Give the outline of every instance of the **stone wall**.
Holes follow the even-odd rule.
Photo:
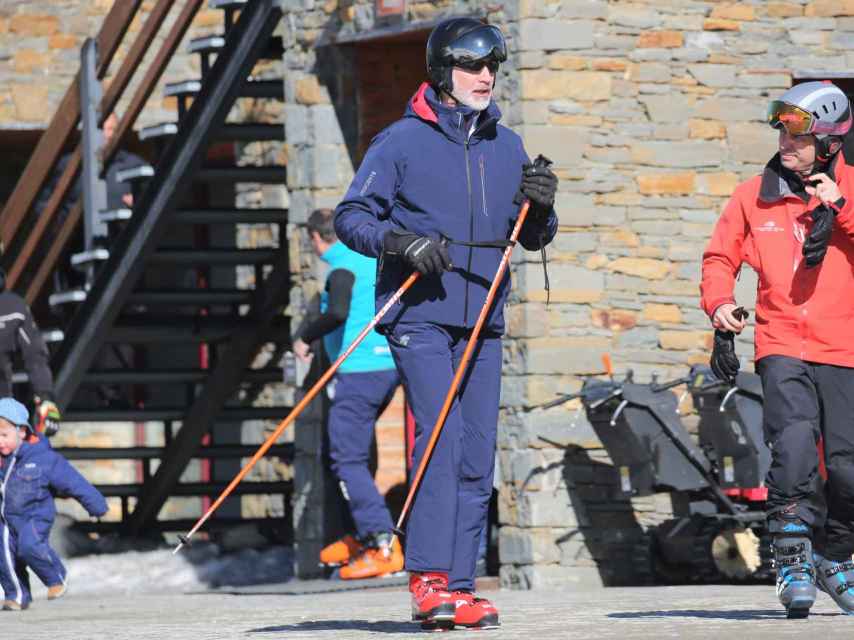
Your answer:
[[[757,173],[775,150],[776,135],[763,122],[766,102],[800,77],[845,71],[853,63],[854,8],[839,2],[650,2],[514,0],[506,2],[417,2],[408,4],[406,19],[412,29],[445,15],[472,14],[488,18],[507,33],[512,55],[498,78],[497,99],[507,122],[523,136],[529,153],[550,156],[561,179],[557,208],[562,229],[550,249],[551,303],[546,306],[538,255],[517,253],[514,258],[514,293],[509,306],[499,447],[502,584],[525,587],[570,583],[591,575],[584,567],[596,568],[603,583],[645,582],[650,576],[626,569],[645,546],[648,527],[668,517],[673,509],[667,495],[626,501],[616,498],[617,477],[584,415],[574,403],[545,412],[533,408],[558,393],[578,390],[584,376],[603,374],[602,353],[611,353],[618,376],[631,367],[638,381],[684,375],[689,364],[707,361],[712,336],[698,304],[700,256],[726,199],[739,182]],[[316,205],[333,206],[354,173],[345,145],[347,125],[329,128],[348,70],[343,48],[320,55],[326,45],[378,32],[371,2],[285,0],[288,78],[286,120],[293,221],[297,222]],[[737,286],[739,301],[752,308],[756,276],[744,271]],[[740,338],[738,352],[750,361],[752,330]],[[338,72],[324,69],[323,58],[339,61]]]
[[[682,376],[690,364],[707,361],[712,335],[697,302],[701,254],[725,201],[737,183],[759,172],[775,150],[776,134],[763,122],[766,104],[799,77],[841,72],[850,66],[854,9],[839,2],[553,2],[522,0],[506,29],[512,34],[516,77],[510,92],[509,120],[523,133],[530,154],[543,153],[555,160],[562,180],[557,205],[562,229],[551,249],[552,305],[544,306],[541,269],[534,254],[517,255],[515,296],[509,309],[510,321],[500,443],[502,583],[515,586],[534,586],[578,579],[571,567],[595,564],[604,583],[643,582],[626,558],[626,550],[643,542],[648,526],[667,517],[671,506],[665,496],[622,503],[614,498],[618,478],[600,458],[594,434],[574,403],[545,412],[531,409],[557,393],[577,390],[583,376],[604,373],[600,355],[611,352],[618,375],[632,367],[638,381]],[[739,301],[751,308],[755,299],[755,275],[743,272],[737,288]],[[752,329],[739,340],[739,354],[751,359]]]

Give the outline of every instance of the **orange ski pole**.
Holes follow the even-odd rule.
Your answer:
[[[329,381],[341,365],[367,336],[390,309],[415,282],[420,274],[416,271],[411,274],[349,346],[326,371],[292,410],[279,424],[275,430],[259,448],[250,460],[239,472],[187,534],[186,536],[179,535],[180,544],[174,549],[173,554],[177,553],[201,527],[269,449],[282,433],[308,405]]]
[[[609,353],[603,353],[601,356],[602,363],[608,376],[613,380],[614,373],[612,361],[611,357]]]
[[[504,253],[479,315],[454,376],[443,405],[434,425],[431,435],[411,485],[405,502],[394,531],[395,537],[403,537],[402,525],[406,519],[415,495],[417,491],[450,409],[459,386],[464,375],[498,288],[505,272],[520,232],[529,210],[530,203],[527,199],[522,206],[510,237],[510,245],[505,248]]]

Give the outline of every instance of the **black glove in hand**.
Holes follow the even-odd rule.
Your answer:
[[[715,330],[713,351],[710,362],[711,369],[717,378],[731,384],[735,382],[735,378],[740,368],[740,363],[738,358],[735,353],[734,338],[734,333],[730,331],[719,330]]]
[[[423,275],[438,275],[446,270],[450,270],[452,266],[447,247],[439,241],[412,233],[390,229],[383,237],[383,248],[386,253],[399,256],[405,263]]]
[[[538,166],[534,164],[525,164],[523,168],[523,173],[520,188],[521,193],[530,200],[532,213],[538,218],[543,218],[553,209],[558,183],[558,177],[546,166]]]
[[[820,205],[814,209],[811,213],[813,220],[813,224],[809,234],[804,243],[802,251],[805,258],[806,266],[810,268],[814,267],[821,263],[824,258],[827,251],[827,247],[831,237],[836,214],[834,210],[824,205]]]

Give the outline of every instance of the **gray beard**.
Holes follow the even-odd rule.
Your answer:
[[[479,112],[486,110],[492,98],[485,100],[487,101],[476,100],[470,95],[466,96],[459,96],[461,97],[454,96],[455,99],[461,104]]]

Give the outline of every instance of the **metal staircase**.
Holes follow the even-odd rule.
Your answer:
[[[284,140],[284,124],[225,122],[231,108],[240,97],[283,101],[283,80],[252,79],[252,69],[259,59],[282,56],[282,40],[271,35],[282,16],[274,0],[211,0],[209,6],[223,11],[223,33],[190,41],[189,51],[200,56],[201,77],[166,85],[165,95],[177,98],[176,121],[142,129],[140,139],[157,145],[157,161],[121,172],[119,178],[134,184],[133,206],[96,212],[105,232],[90,249],[71,255],[71,265],[86,274],[85,285],[52,294],[50,303],[69,319],[52,360],[57,398],[67,422],[132,422],[163,429],[163,446],[61,448],[69,459],[139,461],[142,482],[99,486],[103,493],[122,500],[122,522],[90,524],[92,531],[119,528],[128,535],[186,528],[187,520],[159,521],[158,514],[171,496],[216,496],[225,484],[215,480],[181,482],[191,460],[234,461],[250,455],[256,447],[240,445],[240,420],[280,419],[290,411],[288,406],[252,406],[262,385],[283,380],[275,358],[258,368],[257,357],[263,345],[272,343],[276,354],[290,347],[289,319],[281,313],[289,298],[290,274],[286,233],[287,209],[252,209],[224,206],[222,194],[240,183],[286,183],[286,167],[223,165],[221,157],[209,158],[210,145],[235,142]],[[279,225],[278,242],[265,248],[240,248],[235,241],[239,224]],[[246,482],[236,494],[284,494],[286,506],[291,489],[289,481]],[[214,426],[232,424],[236,432],[224,442],[214,442]],[[289,461],[294,453],[291,445],[278,445],[272,454]],[[241,281],[236,275],[238,266],[252,276]],[[231,518],[213,519],[211,525],[231,523]],[[220,194],[214,199],[205,195],[212,187]]]

